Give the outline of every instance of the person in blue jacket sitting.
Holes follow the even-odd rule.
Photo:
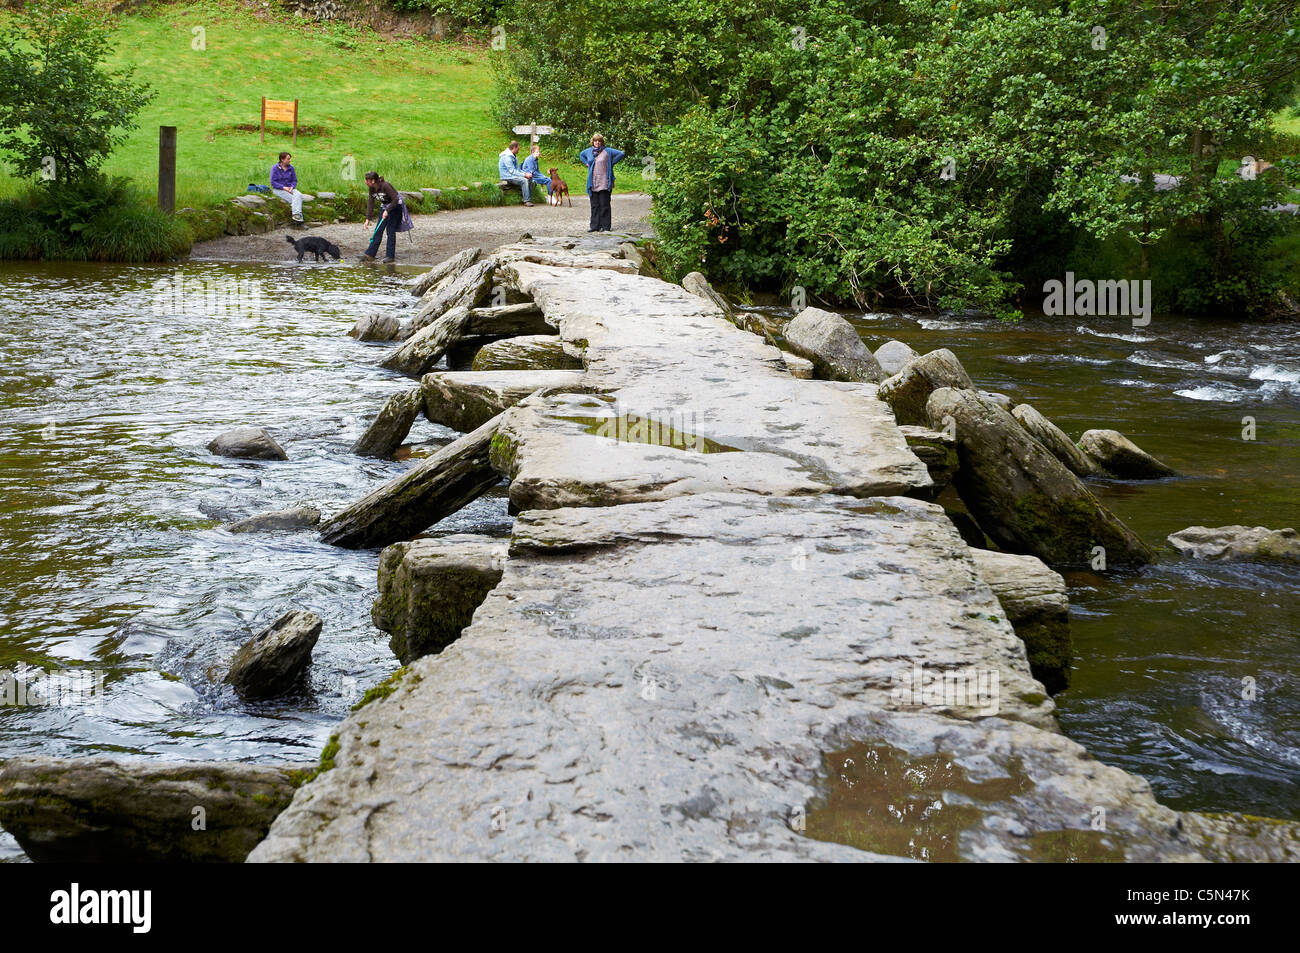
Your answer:
[[[539,183],[546,186],[548,197],[551,193],[551,181],[549,177],[543,174],[540,169],[540,148],[539,144],[532,144],[530,155],[522,163],[522,172],[527,176],[531,176],[530,182],[535,185]]]
[[[530,194],[532,175],[520,168],[517,157],[519,146],[518,141],[511,141],[505,150],[499,154],[498,170],[500,179],[520,188],[523,196],[525,206],[531,207]]]
[[[591,211],[589,232],[610,231],[612,214],[610,201],[614,180],[613,166],[624,158],[625,152],[606,146],[603,134],[597,133],[591,138],[591,147],[581,152],[579,159],[589,170],[587,185]]]

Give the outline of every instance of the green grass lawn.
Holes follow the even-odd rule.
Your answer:
[[[392,39],[338,24],[313,24],[273,12],[259,18],[233,4],[208,1],[162,5],[148,12],[118,17],[116,62],[133,65],[158,95],[139,115],[139,126],[104,166],[107,173],[127,176],[149,193],[156,191],[158,126],[178,127],[177,207],[211,205],[245,191],[250,182],[266,184],[279,151],[290,150],[304,192],[360,190],[362,174],[374,168],[401,189],[442,188],[496,181],[496,157],[513,134],[495,125],[490,108],[494,83],[487,50],[450,42]],[[300,101],[299,122],[310,130],[292,146],[289,126],[274,123],[262,144],[257,128],[262,97]],[[543,169],[555,164],[576,193],[585,192],[586,173],[573,155],[563,162],[543,137]],[[619,191],[641,189],[639,170],[630,162],[619,174]],[[0,174],[0,197],[17,194],[25,183]],[[205,30],[206,50],[192,50],[195,27]],[[355,180],[344,177],[348,168],[355,169]]]

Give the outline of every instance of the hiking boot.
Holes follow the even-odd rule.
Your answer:
[[[396,259],[393,257],[387,257],[380,263],[388,264],[392,264],[396,262]]]
[[[374,256],[367,254],[362,253],[358,258],[358,261],[364,263],[373,263],[377,260]]]

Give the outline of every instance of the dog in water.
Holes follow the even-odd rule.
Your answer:
[[[561,203],[563,198],[569,197],[569,187],[558,175],[558,171],[555,167],[548,170],[548,176],[551,180],[551,194],[549,199],[550,203],[558,207]],[[569,199],[568,206],[572,207],[571,197]]]
[[[341,253],[339,248],[325,239],[317,236],[312,236],[296,239],[289,235],[285,235],[286,241],[293,245],[297,253],[297,261],[302,262],[305,254],[310,253],[314,254],[316,262],[322,260],[322,255],[326,256],[326,261],[330,255],[336,260],[341,260]]]

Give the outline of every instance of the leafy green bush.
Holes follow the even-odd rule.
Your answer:
[[[90,175],[73,184],[35,186],[20,198],[0,202],[0,259],[53,259],[137,262],[166,260],[188,251],[192,242],[191,232],[184,222],[159,210],[156,206],[130,188],[126,180]]]

